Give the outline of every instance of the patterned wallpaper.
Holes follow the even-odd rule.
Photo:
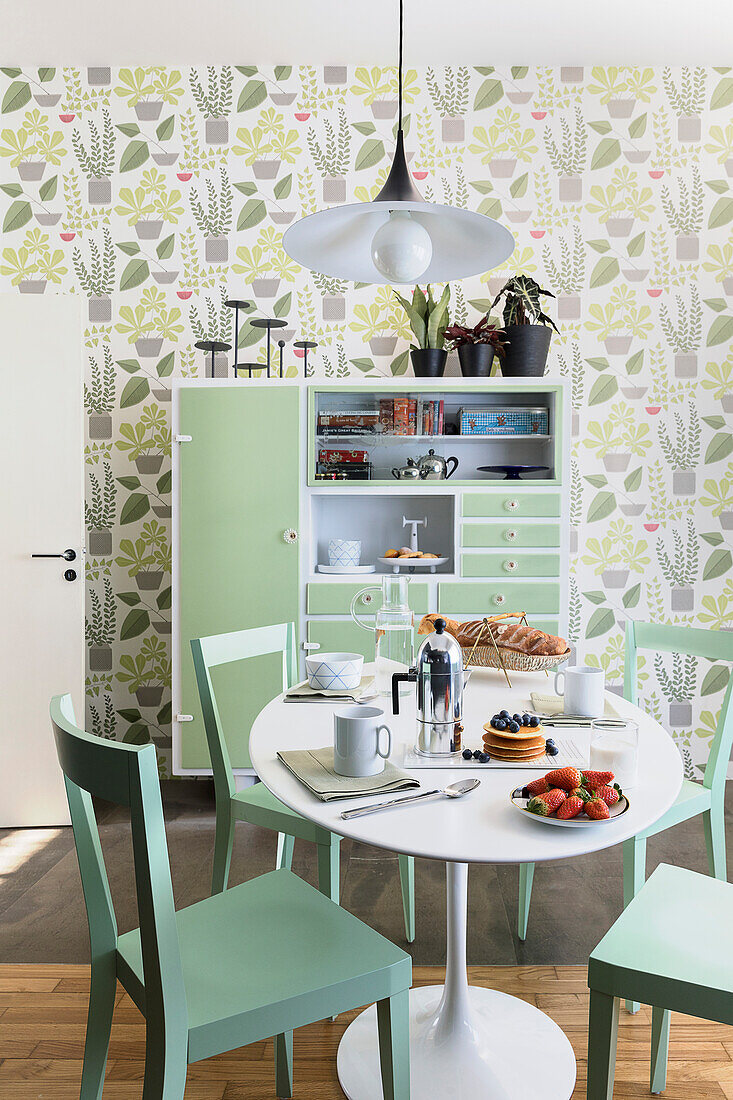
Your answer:
[[[77,293],[86,298],[86,405],[88,724],[97,734],[139,742],[154,738],[165,775],[170,767],[170,379],[205,375],[195,339],[230,337],[232,315],[221,303],[230,295],[253,299],[258,313],[284,317],[288,374],[300,371],[292,339],[316,338],[315,374],[332,379],[409,373],[406,323],[388,288],[357,287],[303,271],[281,251],[281,233],[292,220],[330,203],[371,199],[386,178],[394,136],[396,73],[388,68],[237,67],[1,70],[2,249],[0,288],[25,293]],[[452,288],[456,319],[475,318],[510,271],[530,272],[556,293],[561,336],[552,341],[550,372],[573,378],[571,638],[586,661],[603,666],[612,686],[622,680],[622,629],[627,616],[723,629],[733,627],[733,439],[729,431],[733,397],[733,69],[493,67],[409,70],[405,84],[409,164],[426,198],[476,209],[507,222],[517,238],[516,252],[503,268]],[[701,661],[647,656],[640,680],[647,706],[673,731],[692,778],[706,757],[728,669]],[[245,324],[241,358],[264,359],[260,332]]]

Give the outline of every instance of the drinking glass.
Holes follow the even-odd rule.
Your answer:
[[[590,769],[596,771],[612,771],[616,781],[622,789],[631,788],[637,783],[638,761],[638,724],[633,721],[623,721],[610,728],[604,720],[598,720],[591,723]]]

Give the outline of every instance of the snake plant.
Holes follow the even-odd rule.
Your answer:
[[[433,297],[432,290],[428,284],[426,295],[419,286],[415,286],[411,302],[395,291],[396,296],[407,314],[416,342],[411,346],[413,350],[424,349],[443,349],[445,340],[445,331],[448,325],[450,293],[450,287],[447,283],[437,303]]]
[[[492,311],[502,297],[505,298],[503,312],[505,326],[530,324],[547,325],[558,331],[553,320],[542,311],[540,296],[555,297],[552,293],[541,288],[535,280],[525,275],[519,275],[511,278],[501,289],[492,303]]]

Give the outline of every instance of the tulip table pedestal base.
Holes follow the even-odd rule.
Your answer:
[[[468,984],[466,966],[467,864],[447,863],[447,958],[445,985],[413,989],[410,994],[410,1034],[411,1094],[417,1100],[529,1100],[540,1095],[546,1100],[569,1100],[575,1085],[576,1069],[572,1047],[563,1032],[548,1016],[520,999],[489,989]],[[339,1046],[337,1064],[339,1082],[349,1100],[382,1100],[375,1005],[361,1013],[346,1031]]]

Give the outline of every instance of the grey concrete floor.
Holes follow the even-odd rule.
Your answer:
[[[621,849],[613,848],[596,854],[537,866],[527,940],[520,944],[516,935],[518,868],[510,866],[473,866],[469,878],[469,962],[473,964],[582,964],[622,908]],[[87,925],[71,829],[0,830],[0,962],[52,962],[81,963],[89,960]],[[176,906],[183,907],[209,895],[215,817],[211,783],[180,781],[163,783],[167,833]],[[398,944],[405,946],[397,858],[383,851],[345,840],[342,845],[342,905]],[[417,937],[409,949],[417,965],[443,964],[445,960],[445,875],[442,863],[416,860]],[[121,811],[103,804],[98,807],[98,821],[120,932],[137,925],[129,825]],[[660,862],[678,864],[704,873],[708,870],[700,817],[650,839],[648,847],[648,872]],[[273,868],[276,839],[269,831],[238,823],[230,883],[239,883]],[[315,884],[314,846],[296,842],[293,870]],[[728,836],[733,818],[733,789],[729,787],[727,798]]]

